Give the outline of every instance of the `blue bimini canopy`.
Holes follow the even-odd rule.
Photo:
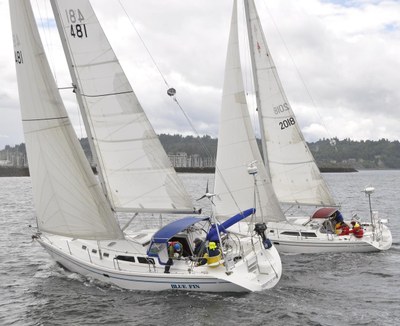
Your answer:
[[[169,224],[165,226],[153,235],[152,242],[155,243],[164,243],[168,241],[168,240],[178,233],[191,226],[199,222],[204,221],[209,219],[209,217],[200,218],[196,217],[189,216],[184,218],[174,221]]]

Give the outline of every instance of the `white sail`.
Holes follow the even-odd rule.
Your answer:
[[[123,71],[105,35],[89,2],[85,0],[51,0],[53,9],[75,86],[77,95],[86,124],[87,131],[97,156],[101,174],[106,186],[109,199],[114,209],[118,211],[163,212],[193,212],[192,203],[181,182],[174,170],[158,138],[148,120]]]
[[[265,168],[262,161],[252,126],[246,101],[242,76],[238,38],[237,13],[237,1],[235,0],[233,9],[230,33],[226,63],[220,119],[215,180],[215,212],[217,216],[229,217],[241,211],[255,206],[254,193],[254,181],[252,176],[248,174],[247,169],[250,163],[255,162],[258,167],[257,182],[257,189],[256,193],[260,200],[256,200],[256,205],[258,220],[272,221],[285,219],[281,210]]]
[[[247,0],[246,4],[248,9],[248,29],[250,45],[250,50],[254,59],[253,66],[261,127],[263,131],[265,156],[265,162],[269,171],[276,194],[280,202],[285,203],[313,205],[325,205],[330,206],[335,204],[326,183],[322,177],[311,153],[307,145],[285,94],[278,75],[276,67],[270,54],[256,9],[254,0]]]
[[[22,118],[30,171],[33,188],[33,194],[37,217],[38,226],[41,231],[67,236],[86,239],[119,239],[124,237],[106,200],[99,185],[94,176],[72,127],[49,67],[47,60],[39,35],[29,0],[9,0],[15,56]]]

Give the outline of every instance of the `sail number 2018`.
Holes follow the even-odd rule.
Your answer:
[[[68,23],[71,23],[70,32],[71,36],[81,38],[87,38],[87,33],[86,24],[82,23],[85,19],[82,13],[79,9],[73,10],[75,9],[67,9],[65,11]]]
[[[295,119],[292,117],[289,118],[284,120],[280,122],[279,121],[280,129],[283,130],[293,125],[295,125]]]

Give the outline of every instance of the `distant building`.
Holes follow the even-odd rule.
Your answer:
[[[168,154],[169,157],[172,165],[174,167],[188,167],[188,158],[187,153],[183,152],[179,152],[175,154]]]
[[[0,160],[0,166],[12,166],[12,163],[10,161],[6,160],[2,160],[4,159]]]
[[[203,162],[202,158],[199,154],[195,154],[190,156],[190,163],[191,163],[190,167],[198,168],[200,167],[204,167],[202,166]]]
[[[28,167],[28,162],[27,158],[26,153],[25,151],[21,151],[17,149],[12,149],[8,148],[1,151],[0,152],[0,166],[16,167],[20,168],[24,167]]]
[[[202,157],[198,154],[189,155],[188,156],[186,152],[179,152],[177,153],[169,153],[168,156],[170,160],[173,167],[197,168],[210,167],[215,167],[215,157]]]

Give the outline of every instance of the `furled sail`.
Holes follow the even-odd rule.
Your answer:
[[[214,209],[217,216],[230,217],[239,211],[243,211],[256,205],[258,220],[272,221],[285,219],[273,190],[259,151],[250,118],[245,96],[240,59],[238,37],[237,14],[237,1],[235,0],[233,10],[226,63],[220,119],[215,180],[215,189],[216,196],[214,200],[215,205]],[[253,161],[258,167],[256,195],[261,199],[254,201],[255,189],[253,177],[248,174],[247,168]]]
[[[23,125],[30,172],[33,188],[33,194],[39,230],[65,236],[87,239],[118,239],[124,237],[98,183],[93,174],[70,122],[49,66],[40,38],[29,0],[9,0],[18,84]]]
[[[77,96],[86,124],[86,128],[98,160],[101,175],[107,190],[107,194],[113,208],[118,211],[155,212],[193,212],[192,203],[181,182],[171,165],[170,161],[128,81],[106,37],[88,0],[51,0],[54,13],[75,86]]]
[[[280,202],[285,203],[312,205],[336,205],[327,185],[321,175],[313,157],[307,145],[285,94],[278,75],[276,67],[270,54],[256,9],[254,0],[249,0],[244,2],[247,10],[248,32],[253,61],[253,71],[255,79],[257,102],[260,118],[261,129],[264,134],[265,163],[269,171],[276,194]]]

